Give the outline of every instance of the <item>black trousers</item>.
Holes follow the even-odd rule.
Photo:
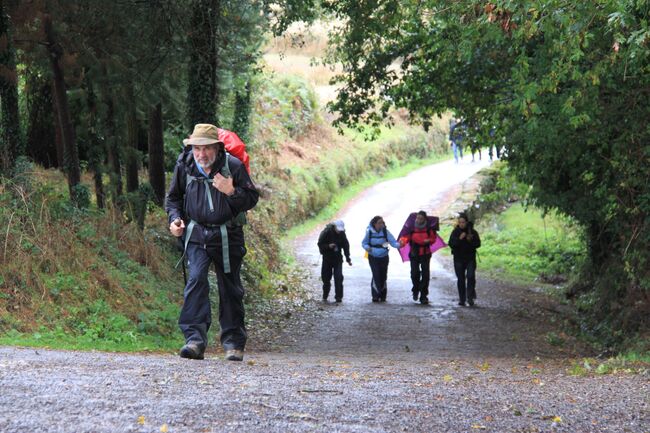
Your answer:
[[[372,299],[385,300],[387,295],[387,272],[389,261],[389,256],[379,258],[369,255],[368,258],[372,273],[371,289]]]
[[[418,293],[425,298],[429,295],[430,266],[431,254],[413,257],[410,258],[412,289],[413,293]]]
[[[476,267],[476,259],[466,260],[461,260],[454,258],[454,267],[457,278],[457,285],[459,296],[459,301],[464,303],[468,299],[476,300],[476,293],[475,289],[476,281],[475,275]]]
[[[243,246],[230,246],[230,259],[231,273],[224,273],[221,246],[209,247],[190,242],[187,247],[186,257],[189,274],[187,284],[184,291],[184,301],[179,320],[179,326],[185,337],[186,342],[193,342],[205,349],[208,344],[207,334],[211,324],[211,309],[209,296],[210,288],[208,280],[208,273],[211,263],[215,264],[219,294],[219,321],[221,329],[220,340],[224,349],[245,349],[247,335],[244,323],[244,289],[241,283],[240,274],[241,263],[246,251]]]
[[[323,298],[326,299],[329,295],[331,287],[331,282],[332,276],[334,277],[335,295],[335,300],[341,300],[343,297],[343,281],[344,279],[342,271],[342,259],[331,260],[323,256],[321,272],[321,277],[323,284]]]

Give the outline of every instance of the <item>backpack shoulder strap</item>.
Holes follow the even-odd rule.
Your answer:
[[[232,175],[229,164],[229,160],[231,156],[229,152],[225,151],[225,160],[224,164],[221,169],[220,172],[223,177],[228,178]]]

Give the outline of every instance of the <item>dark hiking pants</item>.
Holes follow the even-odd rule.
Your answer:
[[[342,271],[342,259],[337,259],[333,261],[324,257],[323,258],[321,276],[323,284],[323,299],[327,299],[330,293],[332,276],[334,277],[335,295],[335,300],[341,300],[343,297],[343,281],[344,279]]]
[[[387,293],[387,272],[389,261],[389,256],[379,258],[369,255],[368,258],[372,273],[371,290],[373,300],[385,300]]]
[[[430,265],[431,255],[421,255],[423,256],[411,257],[410,259],[411,273],[412,289],[413,293],[419,293],[423,298],[427,298],[429,293]]]
[[[189,272],[187,284],[184,291],[184,301],[179,320],[179,326],[185,337],[186,342],[192,342],[200,345],[204,351],[208,343],[207,334],[211,324],[211,311],[209,295],[210,289],[208,278],[208,271],[211,264],[215,264],[219,297],[219,321],[221,329],[220,341],[224,349],[245,349],[247,335],[244,323],[244,306],[243,301],[244,291],[240,278],[240,271],[242,260],[246,252],[244,246],[230,246],[230,259],[231,273],[224,273],[221,246],[208,247],[190,242],[187,247],[186,255],[187,265]]]
[[[476,267],[476,259],[466,260],[460,260],[454,259],[454,267],[457,278],[457,285],[459,296],[459,301],[463,303],[468,299],[476,300],[476,293],[475,289],[476,281],[475,275]]]

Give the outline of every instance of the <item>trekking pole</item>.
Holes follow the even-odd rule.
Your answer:
[[[182,262],[182,266],[184,281],[184,283],[187,287],[186,265],[185,267],[184,259]]]
[[[184,262],[184,258],[185,252],[183,249],[183,254],[181,258],[182,267],[184,280],[185,285],[187,285],[186,267]],[[180,227],[182,222],[180,218],[176,218],[173,222],[177,227]]]

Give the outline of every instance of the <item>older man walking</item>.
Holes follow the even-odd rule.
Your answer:
[[[211,264],[215,264],[219,294],[219,320],[221,328],[220,338],[227,360],[242,361],[247,337],[244,321],[244,290],[240,278],[241,263],[246,251],[242,226],[245,221],[244,213],[256,205],[259,195],[241,161],[225,152],[224,142],[219,140],[217,127],[209,124],[197,124],[191,136],[183,142],[191,150],[183,152],[178,159],[166,200],[165,208],[168,213],[171,233],[177,237],[183,236],[185,248],[184,257],[189,270],[189,276],[184,291],[184,301],[179,320],[179,325],[187,343],[180,350],[180,357],[192,359],[203,359],[208,342],[207,334],[211,324],[211,310],[209,296],[208,270]]]

